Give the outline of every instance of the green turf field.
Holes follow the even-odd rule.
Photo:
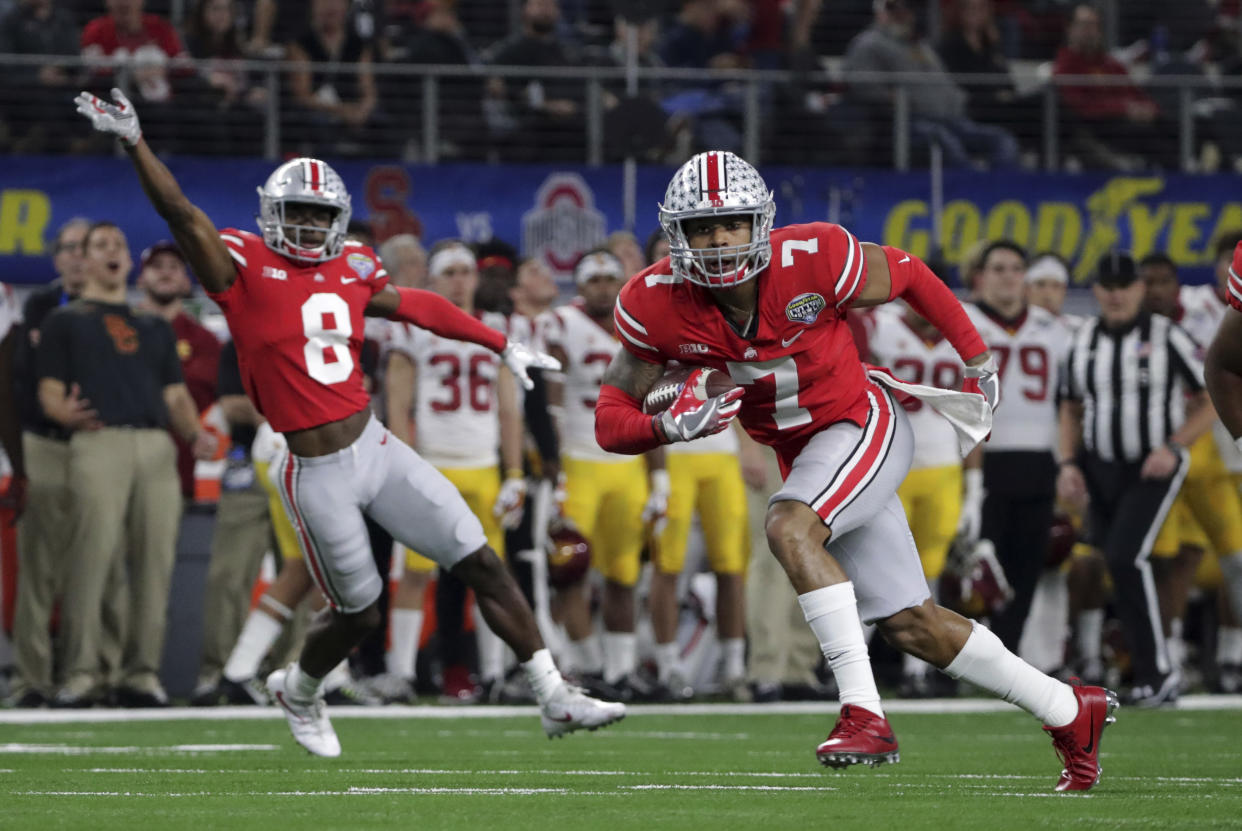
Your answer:
[[[1088,796],[1051,793],[1060,766],[1039,726],[1020,712],[890,714],[903,753],[900,765],[835,772],[818,767],[812,751],[831,726],[831,716],[794,712],[633,711],[625,721],[606,730],[549,742],[533,716],[471,717],[350,718],[338,707],[333,716],[345,750],[340,760],[312,759],[292,742],[280,717],[197,719],[129,722],[21,723],[12,711],[0,722],[0,829],[246,829],[250,831],[462,828],[482,831],[707,828],[958,829],[1242,828],[1242,711],[1123,711],[1102,740],[1104,779]]]

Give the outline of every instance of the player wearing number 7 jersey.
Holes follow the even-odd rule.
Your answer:
[[[1097,782],[1099,737],[1113,706],[1105,689],[1070,686],[1044,675],[1008,651],[990,631],[932,603],[896,490],[911,464],[912,438],[908,420],[887,389],[861,363],[844,319],[852,307],[877,305],[900,297],[944,334],[966,364],[968,394],[904,385],[956,421],[965,450],[987,432],[999,394],[994,360],[954,296],[920,260],[897,249],[862,243],[841,226],[821,222],[773,229],[774,198],[755,169],[731,153],[716,151],[697,155],[676,171],[659,216],[671,243],[671,256],[632,278],[619,295],[615,319],[625,347],[609,366],[596,409],[597,438],[606,450],[634,453],[716,431],[736,414],[753,438],[776,448],[785,484],[771,499],[765,523],[769,544],[788,576],[840,688],[841,717],[816,754],[828,766],[897,761],[897,741],[882,711],[858,616],[873,622],[896,647],[1023,707],[1043,721],[1065,763],[1057,790],[1086,790]],[[671,360],[726,371],[745,390],[739,412],[729,406],[733,392],[702,402],[687,392],[664,414],[644,416],[639,403]]]
[[[444,476],[372,418],[359,364],[364,314],[412,323],[442,336],[477,343],[495,351],[519,379],[529,384],[528,367],[560,368],[555,360],[516,344],[432,292],[394,287],[372,249],[345,241],[351,202],[340,177],[321,160],[297,158],[278,167],[259,191],[261,237],[241,231],[218,232],[208,217],[189,201],[170,172],[144,142],[133,105],[116,89],[110,104],[84,92],[75,101],[98,130],[119,136],[147,195],[169,227],[202,285],[221,307],[234,337],[245,390],[274,429],[285,434],[290,452],[280,472],[280,490],[312,574],[331,604],[312,626],[298,662],[269,676],[268,686],[284,710],[295,739],[314,755],[337,756],[341,747],[323,708],[321,681],[380,620],[377,602],[383,582],[371,555],[363,514],[371,516],[399,541],[424,553],[472,587],[487,624],[514,649],[539,700],[544,730],[553,737],[581,728],[594,729],[624,717],[624,706],[592,700],[564,682],[542,642],[531,611],[513,577],[487,545],[482,526]]]

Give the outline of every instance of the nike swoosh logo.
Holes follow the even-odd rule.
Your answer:
[[[806,331],[805,329],[800,331],[793,336],[787,339],[782,339],[782,346],[786,348],[788,347],[802,335]]]
[[[880,741],[889,744],[896,744],[895,736],[891,733],[886,736],[875,734],[875,737]]]
[[[1084,752],[1089,754],[1093,751],[1095,742],[1094,729],[1094,710],[1092,710],[1090,715],[1089,730],[1090,739],[1089,743],[1081,748]]]
[[[908,254],[905,256],[900,260],[899,259],[899,264],[901,264],[910,261],[910,257]]]
[[[341,284],[349,284],[357,281],[358,278],[351,278],[341,277]]]
[[[385,445],[387,441],[388,435],[389,434],[385,434],[382,438],[380,443],[381,445]]]
[[[302,723],[305,723],[309,720],[292,710],[285,700],[283,692],[278,691],[275,696],[277,701],[284,710],[295,717]]]

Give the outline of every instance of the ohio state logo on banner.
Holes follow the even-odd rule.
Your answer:
[[[525,255],[541,259],[559,280],[570,280],[573,266],[584,253],[602,242],[606,235],[606,221],[603,213],[595,208],[593,194],[583,177],[570,173],[556,173],[549,176],[540,186],[535,196],[535,207],[522,215],[522,248]]]

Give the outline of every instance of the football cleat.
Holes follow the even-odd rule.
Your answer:
[[[623,719],[626,714],[625,704],[617,702],[606,702],[587,696],[582,689],[568,684],[562,684],[541,707],[541,723],[548,738],[560,737],[580,729],[595,730]]]
[[[1117,694],[1102,687],[1083,685],[1079,679],[1073,678],[1070,682],[1079,704],[1079,712],[1073,721],[1063,727],[1042,727],[1052,737],[1054,748],[1065,766],[1055,787],[1056,792],[1089,790],[1098,782],[1101,772],[1098,760],[1100,741],[1104,727],[1115,722],[1115,712],[1118,707]]]
[[[856,705],[847,704],[842,706],[838,721],[827,739],[817,747],[816,754],[821,764],[828,767],[841,768],[856,764],[876,765],[886,763],[895,763],[900,760],[897,741],[891,727],[886,718]]]
[[[325,712],[325,706],[321,697],[305,700],[292,698],[286,687],[287,667],[273,672],[267,678],[267,686],[276,702],[284,712],[291,731],[296,741],[312,754],[323,757],[337,757],[342,753],[339,740]]]

